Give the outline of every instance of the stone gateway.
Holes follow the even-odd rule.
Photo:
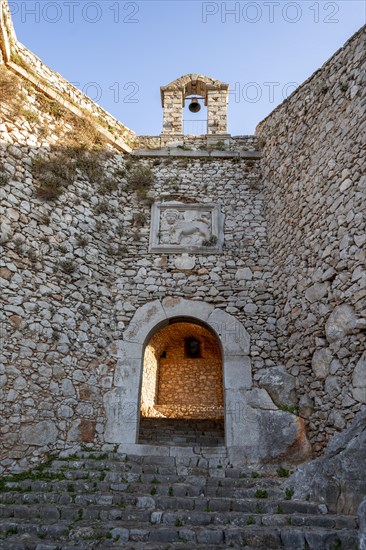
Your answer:
[[[172,322],[175,318],[198,321],[204,324],[216,334],[222,351],[225,428],[225,444],[232,456],[233,461],[245,459],[246,463],[273,462],[288,455],[289,462],[304,461],[309,455],[310,448],[306,438],[303,420],[289,413],[279,410],[273,402],[266,390],[253,388],[250,354],[250,338],[244,327],[232,316],[208,304],[203,308],[200,303],[179,298],[166,298],[161,302],[156,301],[141,307],[135,314],[119,346],[118,357],[114,384],[115,388],[105,394],[106,424],[106,442],[121,444],[121,450],[128,453],[140,451],[135,446],[138,441],[143,365],[143,356],[146,344],[154,332]]]

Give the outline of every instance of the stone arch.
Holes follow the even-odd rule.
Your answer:
[[[286,451],[291,452],[290,462],[303,461],[309,455],[309,448],[302,420],[292,414],[278,410],[264,389],[253,388],[250,356],[250,337],[242,323],[232,315],[205,302],[189,300],[178,297],[167,297],[161,301],[157,300],[147,303],[138,309],[125,332],[122,340],[117,343],[117,364],[113,381],[113,389],[104,395],[104,404],[106,416],[105,439],[107,443],[122,444],[123,451],[136,453],[140,413],[140,395],[142,382],[144,349],[151,336],[169,323],[171,319],[191,319],[195,322],[201,322],[216,334],[222,350],[226,445],[233,460],[237,457],[240,462],[245,460],[249,463],[270,462],[280,456],[286,462]]]
[[[208,90],[212,89],[219,90],[228,90],[229,85],[211,77],[197,74],[187,74],[176,79],[167,85],[161,87],[161,95],[162,105],[164,108],[165,91],[181,91],[183,100],[190,95],[197,95],[203,97],[207,106],[207,98]]]
[[[146,304],[137,310],[129,326],[125,332],[123,340],[118,343],[118,360],[114,378],[115,394],[113,400],[115,405],[107,418],[106,439],[121,443],[136,443],[138,431],[140,394],[142,381],[142,368],[144,348],[153,334],[168,324],[170,319],[182,318],[196,322],[200,322],[209,327],[217,337],[222,349],[224,394],[225,410],[235,410],[235,401],[237,402],[237,392],[250,389],[252,385],[251,365],[249,357],[250,345],[250,338],[242,323],[231,315],[207,303],[177,298],[167,297],[161,302],[157,300]],[[235,446],[237,431],[233,429],[232,417],[235,417],[235,411],[233,415],[225,414],[225,424],[228,446]]]
[[[202,97],[207,108],[207,134],[218,135],[223,137],[227,135],[227,109],[229,85],[220,81],[207,76],[195,74],[187,74],[173,81],[169,84],[161,87],[161,96],[162,106],[164,110],[163,125],[163,134],[170,135],[181,135],[183,131],[182,109],[188,96],[196,95]]]

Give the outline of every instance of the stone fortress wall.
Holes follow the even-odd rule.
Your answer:
[[[273,283],[277,312],[277,339],[280,356],[288,372],[296,376],[300,403],[300,414],[310,419],[310,430],[316,435],[313,440],[315,450],[320,450],[334,430],[341,430],[366,401],[366,177],[365,144],[366,140],[365,92],[366,56],[365,45],[366,27],[363,27],[326,63],[258,126],[257,135],[262,144],[262,168],[269,247],[274,267]]]
[[[100,119],[110,120],[96,105],[85,123],[69,102],[62,102],[31,78],[38,75],[40,64],[32,66],[33,75],[19,64],[19,57],[0,68],[2,90],[8,90],[9,79],[19,94],[15,110],[11,96],[2,96],[0,129],[1,235],[3,250],[0,271],[4,303],[2,334],[4,364],[1,368],[1,469],[26,468],[47,452],[58,452],[77,444],[104,445],[105,416],[103,397],[112,387],[116,361],[116,346],[138,307],[167,295],[206,302],[240,319],[251,337],[250,354],[255,384],[267,389],[278,407],[291,408],[300,400],[300,413],[309,420],[309,439],[319,451],[333,432],[344,427],[359,409],[365,393],[362,356],[364,341],[362,310],[365,288],[361,261],[364,253],[361,167],[357,159],[362,124],[352,126],[361,108],[362,88],[350,78],[360,71],[362,34],[357,34],[326,66],[258,127],[259,144],[264,145],[262,162],[254,137],[225,138],[223,151],[192,137],[179,140],[160,151],[134,151],[133,155],[126,154],[126,129],[107,136]],[[149,252],[151,202],[218,203],[224,216],[224,246],[222,252],[196,251],[189,270],[179,262],[180,254]],[[341,133],[350,128],[351,147],[344,139],[336,144],[334,163],[350,155],[347,166],[330,166],[328,173],[322,165],[331,146],[326,145],[326,121],[319,115],[319,136],[317,145],[309,141],[317,135],[313,128],[319,82],[330,70],[328,88],[320,92],[323,106],[339,125]],[[313,92],[315,101],[307,100],[311,124],[299,121],[298,106]],[[42,172],[56,174],[67,167],[68,181],[42,178]],[[315,228],[315,203],[325,201],[321,224]],[[316,158],[323,172],[306,179],[302,172],[310,172]],[[313,255],[321,249],[328,233],[325,256],[313,266]],[[341,242],[338,262],[326,260]],[[346,67],[349,83],[347,90],[339,85]],[[143,138],[140,147],[149,149],[155,138]],[[308,143],[309,150],[297,155],[299,143]],[[313,241],[321,234],[323,240],[318,251]],[[298,213],[305,218],[297,222],[294,211],[303,203]],[[65,149],[64,135],[74,136]],[[310,130],[293,131],[299,123]],[[33,55],[22,52],[27,64]],[[62,193],[54,187],[62,181]],[[348,170],[340,180],[337,173]],[[294,126],[285,130],[286,121]],[[327,215],[336,208],[336,216]]]
[[[130,151],[132,146],[136,146],[137,138],[136,134],[121,123],[60,75],[48,67],[32,52],[17,40],[7,0],[1,0],[0,5],[0,63],[6,63],[9,69],[23,78],[35,88],[64,106],[69,110],[80,116],[92,115],[99,130],[118,149],[125,151]]]
[[[37,198],[29,158],[39,155],[38,145],[18,147],[19,136],[23,144],[38,132],[21,121],[10,128],[5,122],[1,137],[2,157],[6,157],[5,169],[10,175],[9,182],[1,186],[5,238],[2,274],[6,302],[4,323],[5,339],[4,356],[9,366],[3,374],[3,456],[21,458],[41,442],[40,433],[45,437],[45,444],[60,450],[68,442],[80,440],[103,444],[102,394],[111,387],[114,368],[114,342],[122,337],[123,331],[138,307],[157,298],[171,295],[209,302],[241,318],[252,338],[251,350],[254,368],[272,365],[276,357],[271,276],[266,240],[258,166],[246,166],[248,161],[213,158],[209,160],[168,158],[139,161],[150,167],[155,177],[149,193],[151,197],[172,198],[189,201],[221,200],[226,220],[226,249],[222,255],[196,255],[192,270],[181,270],[176,265],[176,254],[152,254],[148,252],[149,239],[150,207],[129,189],[128,174],[119,180],[115,190],[109,191],[81,175],[55,203],[46,203]],[[109,162],[109,174],[124,165],[124,160],[118,153]]]
[[[102,150],[103,175],[84,160],[74,179],[55,200],[44,200],[39,194],[35,168],[40,157],[51,158],[54,165],[65,162],[62,135],[76,124],[63,113],[55,115],[41,109],[39,92],[21,82],[25,99],[25,112],[13,116],[6,104],[2,104],[1,149],[2,244],[4,252],[1,266],[4,306],[3,334],[5,367],[2,367],[2,450],[1,465],[6,468],[17,462],[23,467],[47,451],[60,451],[76,442],[103,445],[104,420],[103,396],[112,386],[115,363],[115,342],[119,340],[137,308],[147,302],[170,295],[209,302],[238,316],[243,321],[253,340],[251,351],[255,369],[272,365],[276,356],[270,262],[268,257],[258,159],[226,158],[212,152],[210,157],[126,157],[107,144]],[[207,202],[208,196],[210,202],[220,201],[225,218],[225,251],[221,254],[196,254],[191,270],[181,270],[176,264],[177,254],[149,254],[150,206],[152,200],[177,200],[189,202]],[[148,190],[135,188],[134,177],[136,166],[150,168],[153,177]],[[45,126],[51,133],[44,135]]]

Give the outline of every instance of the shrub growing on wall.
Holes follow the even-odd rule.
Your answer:
[[[0,91],[1,105],[5,106],[7,114],[11,119],[15,118],[21,114],[25,97],[22,91],[19,79],[4,67],[0,67]]]
[[[96,128],[92,121],[87,118],[82,119],[73,115],[67,115],[67,122],[72,123],[72,129],[64,132],[61,138],[62,146],[55,145],[51,147],[51,152],[49,157],[38,156],[33,160],[33,175],[35,180],[37,196],[45,200],[56,200],[77,177],[78,171],[88,178],[91,183],[103,179],[103,163],[106,159],[105,150],[106,141]]]

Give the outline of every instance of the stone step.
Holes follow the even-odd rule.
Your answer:
[[[102,476],[104,480],[116,481],[126,479],[129,481],[137,481],[150,482],[156,480],[163,482],[167,480],[172,481],[196,480],[207,483],[205,485],[221,486],[250,487],[264,484],[267,486],[279,486],[283,481],[283,479],[266,476],[257,477],[253,476],[248,477],[245,473],[234,469],[224,469],[219,466],[213,469],[193,468],[159,467],[155,465],[120,466],[116,468],[105,465],[98,469],[99,464],[95,463],[89,468],[78,462],[71,463],[68,468],[65,463],[56,462],[52,468],[45,468],[39,474],[39,479],[49,480],[98,479]],[[19,482],[38,478],[37,474],[33,474],[28,477],[22,473]],[[3,482],[9,484],[13,479],[15,483],[18,479],[15,475],[15,477]]]
[[[204,446],[215,447],[220,445],[224,445],[224,420],[200,420],[168,418],[142,418],[140,422],[139,439],[139,444],[167,445],[172,446]]]
[[[193,545],[200,544],[231,548],[232,544],[257,548],[298,550],[307,548],[311,550],[329,550],[333,548],[340,548],[351,549],[357,546],[357,531],[345,529],[336,531],[319,527],[301,528],[289,526],[265,526],[249,525],[244,527],[228,526],[187,526],[177,524],[169,527],[157,525],[148,526],[134,522],[129,524],[125,522],[101,523],[80,521],[71,525],[60,520],[53,524],[45,524],[41,522],[17,522],[13,520],[8,522],[3,522],[0,526],[0,533],[4,536],[5,544],[1,547],[6,548],[7,543],[15,544],[24,535],[34,540],[34,548],[38,548],[34,537],[39,537],[41,543],[43,538],[55,541],[65,549],[63,542],[70,542],[74,544],[82,543],[86,541],[114,541],[120,545],[124,542],[175,543],[189,542]]]
[[[147,434],[139,436],[138,444],[148,445],[169,446],[180,447],[178,446],[191,447],[203,446],[206,447],[219,447],[224,446],[224,438],[219,436],[207,436],[197,437],[190,435],[159,435]]]
[[[183,459],[175,465],[170,466],[163,463],[159,463],[158,457],[151,457],[151,461],[147,463],[141,463],[133,461],[127,462],[93,461],[81,459],[68,462],[62,461],[54,461],[52,467],[53,471],[59,470],[67,472],[73,470],[102,471],[130,472],[149,473],[165,473],[183,475],[179,472],[195,473],[197,472],[210,477],[214,471],[217,478],[215,470],[222,469],[220,477],[247,477],[252,474],[245,469],[229,468],[224,468],[224,466],[216,461],[213,463],[205,459],[193,459],[189,458]]]
[[[7,541],[5,546],[0,539],[0,550],[90,550],[93,548],[98,548],[98,550],[109,550],[113,548],[122,548],[125,550],[171,550],[175,548],[179,548],[179,550],[192,550],[192,543],[185,543],[181,541],[175,545],[169,544],[158,544],[146,542],[124,542],[122,547],[119,543],[119,541],[106,539],[102,542],[99,540],[96,547],[87,542],[83,543],[79,542],[75,545],[71,543],[63,544],[61,547],[57,542],[50,540],[45,540],[39,541],[38,537],[25,536],[21,538],[13,537],[13,542]],[[208,550],[214,548],[218,546],[210,546],[206,544],[194,544],[194,550]],[[241,544],[230,543],[230,548],[244,548]],[[268,547],[256,547],[256,550],[268,550]],[[254,550],[254,547],[245,546],[245,550]]]
[[[198,436],[205,437],[223,437],[224,433],[223,428],[219,428],[217,429],[213,427],[208,429],[177,429],[174,427],[161,429],[160,426],[155,426],[151,425],[147,426],[141,425],[138,433],[147,435],[152,434],[158,436],[162,435],[171,437],[172,436],[190,436],[194,437]]]
[[[0,550],[63,550],[109,548],[182,548],[228,548],[304,550],[328,550],[357,548],[357,517],[328,514],[325,506],[316,503],[295,501],[281,487],[283,478],[253,471],[246,467],[231,467],[226,456],[226,448],[210,449],[206,458],[196,454],[194,448],[179,452],[176,457],[169,448],[168,454],[154,454],[120,455],[115,452],[93,452],[81,451],[67,458],[57,459],[31,472],[0,481]]]
[[[197,498],[197,499],[188,497],[154,496],[157,508],[163,510],[205,510],[211,507],[216,509],[221,506],[227,508],[227,510],[236,511],[244,513],[276,513],[279,506],[285,513],[292,513],[297,512],[305,514],[320,514],[321,512],[317,504],[292,501],[277,500],[271,501],[247,498],[230,500]],[[229,505],[226,501],[230,501]]]
[[[155,433],[172,434],[196,434],[203,435],[224,434],[224,424],[219,422],[213,423],[215,422],[200,424],[192,422],[182,424],[182,420],[177,423],[173,423],[172,421],[164,420],[158,420],[154,421],[145,419],[140,422],[140,432],[146,432],[150,431]]]
[[[140,428],[153,428],[163,430],[190,431],[197,430],[204,432],[212,430],[224,430],[224,419],[195,419],[173,418],[154,418],[142,417],[140,421]],[[164,406],[159,406],[158,410],[162,411],[164,410]]]
[[[94,479],[100,477],[101,474],[110,476],[117,475],[125,476],[130,475],[140,476],[151,474],[165,476],[169,475],[181,477],[193,476],[198,477],[203,477],[211,482],[216,482],[219,477],[223,483],[228,479],[251,479],[245,471],[234,469],[225,469],[219,464],[211,468],[191,467],[183,465],[173,466],[167,466],[156,464],[138,464],[134,463],[124,464],[109,463],[103,462],[88,463],[81,461],[75,461],[69,464],[61,461],[56,461],[51,469],[47,468],[40,474],[39,479],[46,479],[48,474],[50,480],[55,479],[72,479],[78,476],[81,479]],[[263,476],[264,481],[269,476]]]
[[[163,483],[158,481],[158,476],[150,476],[150,483],[142,482],[137,474],[126,474],[126,478],[109,481],[88,481],[77,479],[71,481],[67,480],[53,482],[40,480],[34,480],[15,482],[6,482],[0,493],[0,502],[7,501],[15,502],[20,499],[32,498],[37,494],[49,495],[54,494],[94,493],[103,494],[114,494],[118,492],[131,492],[149,494],[154,490],[154,494],[165,494],[170,489],[169,493],[191,496],[228,497],[235,498],[254,498],[265,501],[275,498],[284,499],[287,493],[269,481],[257,485],[250,483],[250,480],[233,480],[229,479],[221,480],[205,480],[201,478],[187,478],[177,482],[170,482],[168,476]]]
[[[125,479],[129,481],[144,481],[148,482],[154,479],[163,482],[167,479],[174,481],[197,481],[201,483],[205,481],[207,485],[223,486],[250,487],[263,484],[269,486],[279,486],[284,479],[268,476],[260,476],[256,473],[249,476],[243,471],[232,468],[228,469],[218,465],[214,468],[201,468],[181,466],[173,467],[155,464],[144,465],[138,464],[109,464],[96,462],[89,465],[78,461],[67,463],[59,461],[55,461],[52,467],[33,472],[27,476],[27,474],[11,476],[2,480],[0,484],[20,483],[35,480],[49,481],[70,480],[108,480],[115,481]]]
[[[23,539],[18,539],[18,542],[14,542],[8,541],[5,547],[0,545],[0,550],[4,549],[9,550],[60,550],[61,547],[64,550],[89,550],[94,547],[88,542],[82,543],[78,541],[77,545],[72,544],[62,545],[62,547],[54,541],[50,540],[42,540],[40,543],[39,539],[25,535]],[[123,542],[123,550],[172,550],[177,547],[180,550],[192,550],[192,544],[180,541],[177,543],[159,544],[144,542]],[[100,544],[97,548],[109,549],[122,548],[117,541],[105,539],[100,547]],[[194,550],[210,550],[214,549],[229,548],[225,545],[218,545],[194,544]],[[230,543],[230,548],[244,548],[241,544]],[[256,547],[255,550],[268,550],[268,547]],[[246,545],[245,550],[254,550],[254,547],[250,547]]]
[[[61,505],[48,505],[28,506],[22,505],[0,506],[0,519],[27,520],[34,521],[40,519],[46,524],[52,523],[59,520],[72,522],[84,520],[103,521],[110,521],[135,522],[147,524],[198,526],[209,525],[234,525],[238,527],[244,527],[248,525],[279,526],[285,526],[290,524],[294,526],[319,527],[330,529],[357,529],[357,518],[353,516],[325,515],[305,513],[287,513],[279,506],[277,513],[273,509],[268,513],[256,513],[254,503],[250,511],[229,511],[218,499],[199,509],[191,510],[173,509],[176,511],[157,510],[155,501],[150,497],[141,497],[137,499],[136,506],[128,506],[118,507],[105,501],[99,505],[92,504],[87,500]]]
[[[120,454],[130,456],[140,456],[144,458],[144,463],[149,463],[151,459],[172,459],[171,462],[163,462],[166,464],[178,464],[181,459],[189,459],[198,460],[202,458],[207,459],[215,466],[215,461],[227,467],[230,462],[228,456],[226,447],[222,446],[214,446],[214,447],[198,445],[199,446],[189,445],[185,446],[177,445],[145,444],[121,444],[118,449]]]
[[[185,428],[173,426],[169,427],[160,427],[159,425],[145,424],[140,424],[139,434],[147,434],[151,433],[157,435],[165,435],[170,436],[174,435],[183,436],[201,436],[214,437],[218,436],[222,437],[224,434],[224,427],[214,427],[216,426],[202,428],[196,427],[189,427]]]
[[[189,437],[187,436],[196,437],[217,437],[221,438],[225,435],[222,429],[213,429],[203,430],[195,429],[197,430],[182,429],[178,430],[173,428],[169,429],[163,429],[163,430],[158,427],[150,426],[142,426],[139,431],[140,435],[142,434],[147,435],[151,434],[155,436],[165,436],[169,437],[176,436]]]
[[[215,429],[213,428],[208,430],[190,429],[182,429],[178,430],[173,428],[169,429],[160,429],[159,427],[149,426],[142,426],[139,431],[140,435],[151,435],[159,437],[160,436],[172,437],[176,436],[185,437],[217,437],[221,438],[225,435],[222,429]]]
[[[156,476],[152,476],[149,483],[140,482],[138,479],[129,481],[126,477],[115,481],[96,481],[79,479],[56,481],[37,481],[7,482],[4,488],[6,492],[18,492],[69,493],[89,492],[108,493],[120,492],[138,495],[164,495],[184,497],[230,497],[234,500],[242,499],[271,500],[280,500],[285,498],[285,492],[281,489],[266,485],[248,487],[244,486],[240,487],[230,486],[223,487],[213,485],[207,486],[205,480],[201,478],[188,479],[184,482],[175,480],[175,476],[167,476],[163,482],[159,481]]]
[[[117,511],[124,510],[140,510],[144,509],[153,510],[157,509],[163,512],[177,511],[182,512],[186,511],[213,514],[221,513],[230,514],[254,514],[258,516],[267,515],[281,516],[297,514],[303,516],[320,516],[319,523],[328,521],[329,515],[323,515],[319,505],[307,503],[283,501],[279,500],[260,503],[255,499],[237,499],[237,500],[218,498],[207,499],[203,498],[171,497],[144,495],[135,495],[129,493],[114,495],[94,495],[90,494],[78,495],[59,494],[50,499],[45,499],[42,495],[36,496],[29,502],[8,502],[0,505],[0,517],[33,517],[37,517],[43,511],[51,510],[54,516],[63,516],[63,507],[77,510],[81,507],[103,511],[107,507],[108,512],[113,509],[114,518]],[[353,525],[356,520],[351,516],[334,516],[339,518],[339,526],[343,525],[348,526],[348,519]]]
[[[209,487],[237,488],[266,487],[279,487],[283,480],[278,478],[265,477],[257,478],[248,477],[244,474],[233,469],[227,470],[219,468],[208,470],[197,468],[193,469],[181,468],[172,468],[149,466],[130,468],[109,469],[108,467],[99,470],[84,468],[71,467],[67,470],[63,465],[60,469],[58,463],[54,469],[45,469],[40,473],[27,476],[5,478],[2,482],[3,488],[19,487],[24,490],[33,482],[39,481],[45,484],[59,482],[81,480],[90,481],[151,483],[178,483],[198,484]]]
[[[69,456],[66,454],[58,459],[63,461],[78,460],[92,460],[104,462],[114,462],[121,463],[125,462],[146,464],[155,463],[164,463],[164,465],[179,465],[183,463],[188,466],[190,465],[194,466],[197,462],[202,460],[207,454],[207,460],[218,457],[227,458],[227,448],[223,446],[218,446],[214,448],[202,446],[178,447],[180,446],[171,447],[167,445],[151,445],[129,444],[120,444],[118,452],[97,452],[79,451]],[[227,465],[232,467],[228,461]],[[128,451],[123,449],[129,449]]]
[[[215,447],[224,445],[224,438],[215,437],[206,437],[178,436],[153,436],[150,434],[146,435],[139,435],[139,444],[147,445],[150,444],[162,446],[166,445],[173,446],[183,446],[190,447],[195,446],[202,445],[210,447]]]

